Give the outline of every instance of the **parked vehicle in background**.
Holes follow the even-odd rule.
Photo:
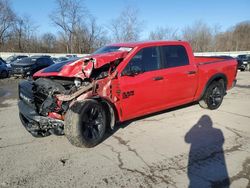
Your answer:
[[[242,71],[250,71],[250,54],[241,54],[243,55],[238,55],[237,58],[238,65],[238,69]]]
[[[55,64],[58,60],[58,58],[54,57],[51,57],[51,58],[54,62]]]
[[[30,56],[32,57],[27,57],[13,63],[12,64],[12,75],[16,77],[24,77],[31,76],[36,72],[53,64],[55,64],[49,56]]]
[[[6,65],[6,61],[4,60],[0,57],[0,61],[5,63]]]
[[[7,78],[9,75],[9,71],[5,61],[0,58],[0,78]]]
[[[196,101],[200,104],[201,107],[213,110],[219,108],[227,91],[236,84],[237,64],[236,60],[232,58],[212,57],[195,57],[190,46],[187,42],[179,41],[156,41],[154,42],[140,42],[115,44],[102,48],[91,55],[85,57],[73,62],[69,62],[65,64],[56,64],[39,71],[33,75],[33,80],[23,81],[19,83],[19,104],[20,120],[28,131],[34,136],[47,136],[53,133],[57,135],[65,134],[69,141],[74,145],[80,147],[92,147],[101,142],[107,129],[114,129],[115,122],[123,122],[131,119]]]
[[[14,55],[12,56],[11,56],[6,59],[6,63],[10,64],[15,61],[17,60],[21,60],[20,59],[28,57],[27,55],[16,55],[18,56]]]
[[[237,59],[237,69],[241,71],[245,71],[245,66],[243,65],[243,61],[237,58],[236,61]]]
[[[75,58],[70,58],[62,56],[63,57],[57,57],[59,58],[53,57],[52,60],[56,63],[58,63],[69,60],[69,59],[73,59]]]
[[[11,70],[11,65],[4,60],[0,57],[0,61],[6,64],[9,74],[10,74]]]
[[[77,58],[77,55],[75,54],[69,54],[65,56],[68,58]]]
[[[65,57],[59,57],[57,62],[61,62],[69,60],[71,58]]]

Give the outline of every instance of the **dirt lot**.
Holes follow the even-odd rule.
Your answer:
[[[238,72],[238,85],[228,92],[219,110],[211,111],[202,109],[196,104],[164,112],[120,125],[120,128],[113,135],[109,135],[105,141],[94,148],[88,149],[77,148],[71,145],[64,136],[52,136],[44,138],[33,138],[22,126],[18,117],[16,90],[17,80],[0,80],[0,187],[132,187],[186,187],[190,185],[196,187],[221,187],[231,183],[231,187],[250,187],[250,72]]]

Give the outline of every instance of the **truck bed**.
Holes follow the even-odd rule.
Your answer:
[[[229,56],[194,56],[194,62],[199,65],[200,64],[214,63],[216,62],[225,61],[231,59],[235,59]]]
[[[196,95],[195,100],[198,100],[200,95],[201,95],[204,90],[202,89],[206,88],[206,84],[209,83],[209,79],[210,79],[216,74],[222,74],[226,76],[226,87],[225,89],[227,90],[233,87],[235,76],[236,78],[237,71],[237,67],[236,65],[237,63],[235,59],[231,57],[227,56],[212,56],[210,57],[206,56],[200,57],[202,56],[194,56],[194,61],[198,67],[199,76],[199,80],[198,87]]]

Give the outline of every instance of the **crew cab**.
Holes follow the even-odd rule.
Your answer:
[[[194,57],[192,50],[188,42],[180,41],[153,41],[147,42],[124,43],[109,45],[102,48],[90,55],[75,61],[62,62],[41,70],[33,75],[33,80],[19,82],[19,108],[21,121],[28,131],[34,136],[46,136],[52,134],[65,134],[69,141],[74,145],[80,147],[93,147],[102,141],[106,130],[110,129],[114,129],[116,122],[123,122],[138,117],[196,101],[200,104],[201,107],[213,110],[219,108],[227,91],[234,86],[236,82],[237,66],[236,60],[232,58],[214,57]]]

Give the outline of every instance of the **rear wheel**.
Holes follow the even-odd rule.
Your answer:
[[[66,136],[70,142],[72,144],[78,147],[93,147],[98,144],[103,140],[106,128],[107,120],[106,114],[104,109],[102,105],[96,101],[94,100],[86,100],[85,102],[79,103],[74,104],[68,111],[66,114],[65,121],[64,131]]]
[[[219,108],[223,100],[225,94],[224,81],[222,80],[218,80],[220,81],[214,81],[210,84],[206,90],[204,95],[200,101],[199,102],[199,103],[202,108],[206,108],[212,110]]]

